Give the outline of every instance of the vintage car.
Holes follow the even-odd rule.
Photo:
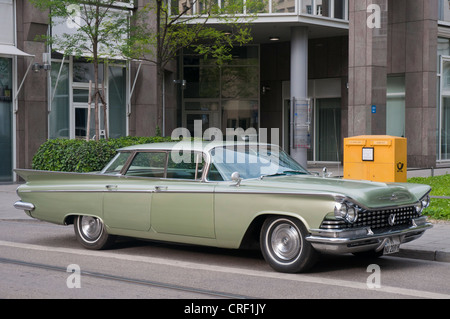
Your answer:
[[[346,180],[311,174],[276,146],[263,144],[189,141],[185,142],[148,144],[122,148],[101,172],[85,173],[67,173],[17,169],[16,173],[27,181],[16,190],[21,199],[14,205],[34,218],[62,225],[73,224],[77,240],[85,247],[91,249],[104,249],[112,245],[117,235],[162,241],[212,246],[233,249],[259,247],[266,261],[276,270],[283,272],[300,272],[309,269],[314,263],[319,252],[343,254],[347,253],[379,255],[397,252],[400,244],[419,238],[431,225],[421,213],[429,204],[430,187],[423,185]]]

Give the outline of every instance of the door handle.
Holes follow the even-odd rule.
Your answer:
[[[115,185],[106,185],[106,189],[111,191],[112,190],[117,190],[117,187],[119,186]]]
[[[156,192],[167,191],[168,187],[166,186],[155,186],[155,190]]]

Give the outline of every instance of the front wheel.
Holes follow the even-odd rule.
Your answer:
[[[306,227],[298,220],[293,218],[276,216],[266,219],[262,227],[260,237],[261,250],[265,259],[273,269],[281,272],[290,273],[302,272],[308,270],[316,261],[317,253],[311,245],[305,238],[307,234]]]
[[[75,220],[74,227],[76,237],[79,243],[86,248],[96,250],[107,249],[113,244],[116,237],[108,234],[102,221],[98,218],[90,216],[77,216]]]

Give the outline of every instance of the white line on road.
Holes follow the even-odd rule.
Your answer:
[[[72,254],[78,255],[111,258],[128,261],[149,263],[167,266],[172,266],[186,269],[211,271],[268,278],[293,281],[316,284],[336,286],[385,293],[398,294],[413,297],[437,299],[449,299],[450,295],[419,290],[402,288],[382,285],[381,288],[369,289],[366,283],[362,283],[345,280],[332,279],[326,278],[319,278],[314,276],[302,274],[287,274],[283,273],[262,271],[239,268],[202,264],[162,258],[142,256],[126,255],[102,251],[95,251],[82,249],[64,248],[49,247],[45,246],[10,242],[6,241],[0,241],[0,246],[42,251]]]

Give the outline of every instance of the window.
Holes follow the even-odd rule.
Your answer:
[[[440,85],[439,87],[440,91],[438,111],[438,144],[437,154],[438,160],[446,161],[450,159],[450,55],[442,55],[440,61],[441,61],[440,72]],[[441,52],[442,54],[445,52]]]
[[[15,44],[14,37],[14,9],[12,0],[0,0],[0,18],[2,29],[0,33],[0,44],[4,44],[13,45]]]
[[[58,54],[54,54],[52,63],[51,76],[51,94],[49,98],[49,138],[86,138],[88,122],[89,80],[94,81],[94,71],[93,64],[70,57],[63,58]],[[125,63],[118,62],[113,64],[100,64],[98,78],[100,82],[98,87],[105,90],[107,107],[106,122],[105,126],[103,107],[99,100],[99,110],[100,138],[104,138],[108,132],[108,137],[115,138],[127,135],[128,128],[127,123],[127,117],[128,77]],[[91,109],[89,134],[90,138],[95,138],[95,115],[94,111],[95,105],[94,98],[91,102]]]
[[[132,162],[125,175],[127,176],[148,177],[159,178],[163,178],[165,175],[166,155],[167,156],[166,152],[138,152]]]
[[[201,153],[197,153],[191,152],[185,154],[172,151],[169,154],[167,170],[167,178],[180,179],[200,180],[202,178],[202,174],[204,165],[203,157]]]
[[[386,122],[386,131],[387,135],[402,137],[406,136],[405,135],[405,76],[389,76],[387,80],[387,99]]]
[[[0,57],[0,155],[0,182],[8,181],[12,181],[13,155],[13,134],[12,98],[13,94],[11,89],[12,87],[12,58],[4,58]]]
[[[225,132],[227,128],[241,128],[245,130],[251,128],[258,129],[259,107],[259,50],[258,46],[233,47],[231,61],[220,67],[216,65],[214,60],[201,58],[193,52],[185,51],[183,58],[183,78],[186,82],[186,88],[183,92],[183,121],[182,126],[187,128],[194,137],[194,121],[201,122],[202,126],[202,133],[209,128],[218,128]]]
[[[448,0],[439,0],[438,9],[438,19],[441,21],[450,22],[450,4]]]
[[[127,135],[126,113],[127,95],[126,90],[127,86],[126,81],[127,81],[126,70],[125,66],[108,66],[108,99],[109,103],[108,107],[109,113],[109,138],[115,138]]]

